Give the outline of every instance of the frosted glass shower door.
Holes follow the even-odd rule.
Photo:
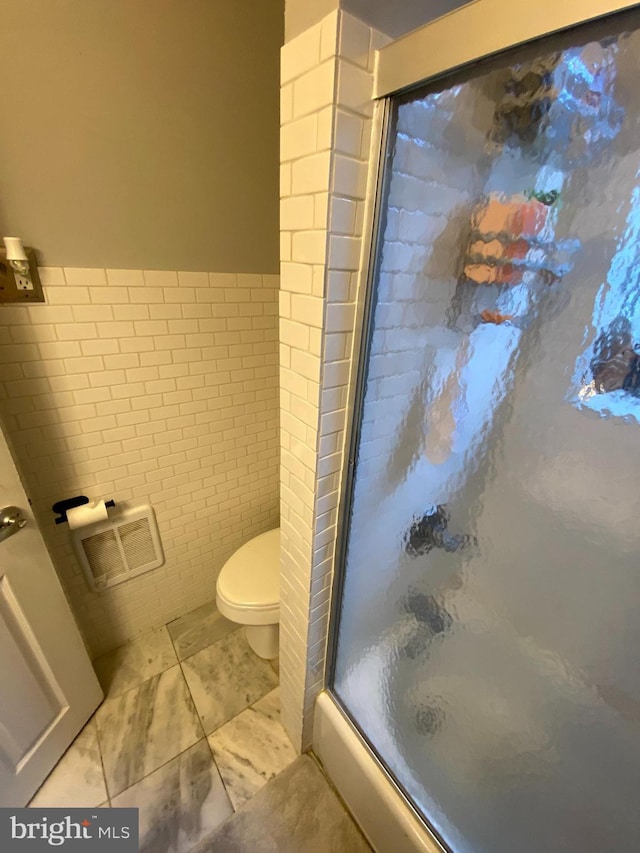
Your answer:
[[[446,846],[456,853],[637,853],[640,846],[640,115],[640,17],[625,15],[538,43],[393,99],[363,382],[356,411],[357,431],[333,669],[332,691],[406,794]]]

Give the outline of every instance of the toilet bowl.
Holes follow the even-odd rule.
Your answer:
[[[249,645],[260,658],[271,659],[277,657],[279,642],[279,617],[280,527],[252,539],[239,548],[223,565],[216,583],[216,601],[219,612],[228,619],[246,627],[246,635]]]

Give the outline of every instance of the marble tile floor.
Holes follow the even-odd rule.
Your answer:
[[[296,760],[296,754],[279,720],[279,697],[277,661],[263,661],[248,648],[243,629],[223,618],[210,603],[93,661],[106,697],[29,804],[33,806],[139,807],[141,848],[142,853],[187,853],[206,839]]]
[[[374,853],[371,848],[331,787],[313,758],[307,754],[296,758],[290,766],[267,784],[216,830],[212,836],[199,844],[191,853]]]

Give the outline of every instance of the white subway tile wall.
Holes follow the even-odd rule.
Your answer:
[[[281,54],[282,107],[281,202],[280,384],[281,388],[281,521],[283,536],[281,591],[281,685],[282,717],[294,744],[303,749],[309,745],[314,701],[324,682],[325,653],[348,394],[371,132],[373,68],[374,53],[383,41],[381,35],[347,13],[336,11],[286,45]]]
[[[52,557],[91,653],[97,655],[214,598],[217,572],[232,551],[253,536],[278,525],[279,515],[277,275],[161,271],[41,268],[47,305],[0,306],[0,413]],[[67,525],[55,526],[51,504],[78,494],[122,500],[148,498],[156,511],[166,558],[165,566],[101,593],[90,592],[73,553]]]

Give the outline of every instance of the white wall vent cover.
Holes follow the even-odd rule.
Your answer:
[[[136,576],[161,566],[165,561],[154,511],[150,504],[122,502],[109,509],[109,519],[77,529],[72,532],[72,540],[81,565],[91,587],[96,590],[102,590],[128,580]]]

